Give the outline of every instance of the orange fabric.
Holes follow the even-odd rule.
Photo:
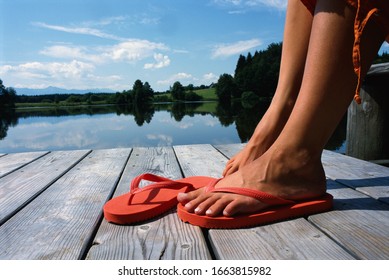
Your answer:
[[[355,93],[354,99],[359,105],[361,101],[359,94],[361,86],[361,59],[360,44],[363,31],[367,23],[370,19],[375,20],[383,29],[386,34],[386,41],[389,42],[389,0],[345,0],[347,3],[356,9],[356,15],[354,25],[354,44],[352,56],[353,57],[354,71],[358,78],[358,82],[357,87]],[[302,2],[313,15],[314,13],[317,0],[301,0]]]

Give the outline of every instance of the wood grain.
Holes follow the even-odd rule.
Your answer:
[[[27,153],[22,153],[10,154],[2,156],[0,156],[0,178],[5,176],[13,171],[18,169],[49,153],[47,152],[25,152]]]
[[[219,178],[222,174],[222,172],[227,162],[227,158],[224,156],[211,145],[183,145],[181,146],[174,146],[174,150],[176,154],[178,160],[185,177],[192,176],[207,176]]]
[[[384,167],[331,152],[325,151],[322,158],[327,177],[328,192],[334,196],[334,211],[253,228],[234,230],[204,230],[179,220],[174,209],[167,213],[144,222],[128,226],[120,226],[108,223],[102,217],[102,207],[107,200],[128,191],[131,180],[137,175],[147,172],[175,179],[199,175],[220,177],[228,158],[240,151],[244,144],[225,145],[187,145],[183,146],[105,150],[53,152],[46,154],[11,154],[0,157],[3,167],[8,169],[0,179],[0,259],[149,259],[153,260],[224,259],[389,259],[389,221],[388,188],[389,168]]]
[[[223,230],[210,230],[210,238],[212,245],[215,249],[218,259],[253,260],[251,259],[274,260],[301,260],[346,259],[353,259],[352,256],[345,251],[332,240],[303,218],[247,229]]]
[[[51,153],[34,161],[33,164],[27,165],[0,179],[0,225],[7,219],[27,204],[80,161],[90,151],[83,151],[60,151]],[[32,154],[36,156],[36,152]]]
[[[328,151],[324,151],[322,159],[326,175],[340,183],[350,187],[389,205],[389,168],[372,163],[336,153]]]
[[[145,221],[136,225],[126,226],[115,225],[103,220],[88,254],[86,259],[150,259],[154,260],[163,259],[210,259],[210,254],[200,229],[191,227],[181,222],[176,215],[175,210],[149,221]],[[173,179],[177,179],[182,178],[180,167],[177,161],[172,148],[164,147],[159,148],[135,148],[129,160],[114,196],[128,192],[130,183],[133,178],[143,173],[151,173]]]
[[[121,173],[128,158],[129,150],[114,149],[116,150],[102,150],[94,151],[20,211],[0,227],[0,259],[76,259],[83,254],[83,250],[90,241],[91,236],[101,216],[101,209],[109,194],[116,185]]]
[[[334,240],[345,248],[349,252],[358,259],[389,259],[389,236],[388,232],[389,226],[389,206],[378,201],[360,192],[354,190],[348,187],[333,181],[328,181],[328,192],[334,196],[334,211],[309,217],[309,220]]]

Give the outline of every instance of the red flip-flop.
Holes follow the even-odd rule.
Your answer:
[[[207,185],[205,192],[224,192],[238,194],[252,197],[270,206],[269,207],[257,213],[239,215],[230,217],[224,216],[220,216],[212,217],[204,215],[199,215],[194,213],[188,212],[182,204],[178,204],[177,209],[177,213],[179,217],[183,222],[187,222],[191,224],[205,228],[217,228],[221,229],[242,228],[256,226],[310,215],[328,211],[332,209],[333,201],[333,196],[327,193],[320,197],[309,200],[301,201],[286,200],[260,191],[244,188],[234,188],[232,187],[218,188],[216,190],[215,186],[219,179],[215,179]]]
[[[173,180],[155,175],[147,173],[134,178],[131,183],[130,190],[128,193],[115,197],[110,200],[105,204],[103,209],[105,219],[110,222],[118,224],[130,224],[147,220],[162,214],[173,208],[178,204],[177,197],[177,193],[191,191],[205,186],[215,178],[200,176],[189,177],[177,180]],[[154,183],[141,188],[138,186],[143,179]]]

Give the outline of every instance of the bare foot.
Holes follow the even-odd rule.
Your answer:
[[[294,101],[287,102],[283,100],[280,101],[275,98],[265,114],[257,126],[251,138],[242,151],[232,157],[227,163],[222,176],[227,176],[237,171],[242,167],[252,162],[264,154],[272,145],[276,140],[281,132],[289,116],[294,104]]]
[[[319,157],[311,158],[305,153],[295,153],[293,156],[291,152],[286,153],[275,150],[267,152],[261,157],[244,166],[234,173],[224,178],[218,182],[215,188],[226,187],[237,187],[255,189],[286,199],[295,200],[302,200],[320,196],[325,193],[326,187],[324,171]],[[231,216],[244,213],[253,213],[269,206],[253,198],[235,194],[227,193],[205,193],[204,188],[188,193],[182,193],[178,195],[178,201],[184,205],[187,211],[201,215],[216,216]]]

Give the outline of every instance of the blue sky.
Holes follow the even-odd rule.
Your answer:
[[[0,77],[5,85],[14,87],[43,88],[50,86],[73,89],[108,88],[119,91],[131,88],[136,79],[140,79],[144,82],[148,81],[153,89],[159,91],[167,90],[176,80],[183,84],[206,85],[216,81],[221,74],[228,73],[233,74],[239,54],[265,49],[270,43],[282,41],[283,27],[287,0],[92,0],[0,0]]]

